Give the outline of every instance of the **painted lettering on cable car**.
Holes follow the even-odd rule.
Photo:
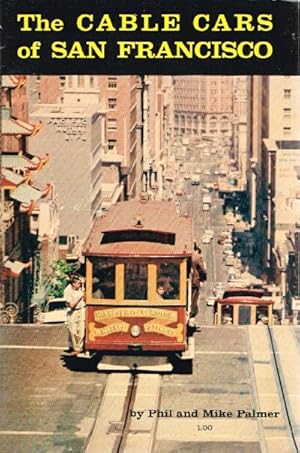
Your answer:
[[[173,310],[169,310],[153,308],[117,308],[115,309],[110,309],[100,310],[94,311],[94,320],[97,322],[103,322],[104,319],[112,318],[129,317],[149,317],[168,320],[168,322],[176,322],[178,316],[177,312]]]
[[[155,320],[149,322],[144,324],[144,328],[145,332],[153,332],[161,334],[170,337],[176,337],[177,341],[181,342],[183,339],[183,325],[182,323],[178,323],[176,328],[169,327],[163,324],[155,323]]]
[[[121,321],[119,322],[110,324],[103,327],[99,328],[96,327],[94,322],[89,323],[88,326],[88,332],[89,340],[91,341],[95,341],[96,337],[101,337],[109,335],[118,332],[128,332],[129,328],[129,324]]]

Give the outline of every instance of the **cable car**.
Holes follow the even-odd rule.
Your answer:
[[[222,298],[216,300],[215,311],[215,324],[220,325],[257,325],[262,324],[269,325],[273,325],[273,310],[274,300],[263,298],[265,291],[261,289],[233,288],[225,291]]]
[[[185,362],[190,368],[193,355],[193,337],[189,333],[188,323],[191,306],[191,258],[193,245],[191,219],[187,217],[180,217],[177,212],[175,203],[167,201],[150,201],[143,199],[116,203],[104,215],[96,219],[82,252],[86,258],[86,330],[85,351],[100,353],[102,358],[97,367],[101,371],[125,370],[129,369],[157,371],[172,371],[175,361]]]

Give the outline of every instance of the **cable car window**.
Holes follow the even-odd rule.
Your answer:
[[[251,307],[249,306],[244,306],[240,305],[239,308],[239,320],[238,324],[241,325],[247,325],[251,324]]]
[[[157,266],[157,292],[160,297],[164,299],[179,299],[179,275],[180,273],[179,268],[179,264],[175,263],[162,263]]]
[[[92,290],[92,297],[100,299],[115,299],[115,264],[105,259],[101,258],[93,258],[93,267]]]
[[[221,316],[222,324],[232,324],[233,322],[233,306],[229,305],[221,305]]]
[[[148,271],[148,267],[147,264],[136,264],[126,263],[125,266],[125,299],[142,300],[146,300],[147,298]]]

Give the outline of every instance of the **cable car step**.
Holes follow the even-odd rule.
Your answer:
[[[140,357],[134,356],[107,356],[102,356],[102,360],[98,363],[97,367],[98,371],[113,372],[113,371],[142,372],[153,372],[157,373],[160,372],[165,373],[173,371],[173,365],[169,362],[167,357],[157,356]]]

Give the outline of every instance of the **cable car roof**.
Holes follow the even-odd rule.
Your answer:
[[[236,297],[240,296],[247,297],[255,297],[262,298],[265,293],[264,289],[243,288],[242,288],[232,288],[224,290],[223,299],[231,297]]]
[[[245,304],[246,305],[262,305],[260,306],[274,304],[274,301],[270,299],[264,299],[257,297],[238,296],[234,297],[230,297],[221,299],[216,299],[216,302],[221,304],[224,305]]]
[[[84,245],[83,252],[84,256],[111,256],[152,257],[178,257],[191,256],[193,244],[192,241],[192,225],[191,218],[179,216],[176,211],[176,207],[175,203],[167,201],[145,201],[131,200],[133,201],[119,202],[112,206],[105,216],[96,219],[88,238]]]

